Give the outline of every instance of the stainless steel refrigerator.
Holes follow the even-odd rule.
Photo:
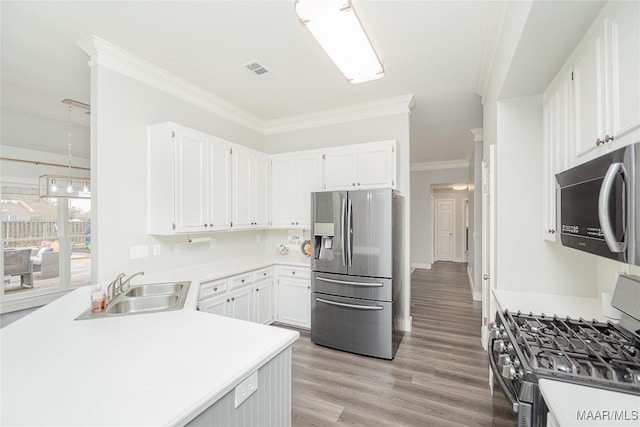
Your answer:
[[[312,193],[311,230],[313,250],[311,264],[311,341],[321,345],[364,355],[392,359],[402,337],[397,326],[402,286],[399,273],[402,263],[402,221],[403,199],[398,193],[390,189],[373,189],[369,190],[324,192]]]

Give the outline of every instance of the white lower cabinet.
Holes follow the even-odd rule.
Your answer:
[[[253,286],[247,286],[228,293],[229,305],[229,316],[237,319],[249,321],[253,321],[253,306],[252,302]]]
[[[271,278],[254,283],[254,321],[258,323],[269,324],[274,321],[274,292],[273,281]]]
[[[277,320],[282,323],[304,328],[310,328],[311,311],[310,270],[307,268],[278,266],[278,299],[277,303],[278,311]]]
[[[250,321],[268,324],[273,323],[275,310],[274,303],[274,290],[272,272],[274,268],[268,267],[210,281],[201,282],[198,306],[199,311]]]

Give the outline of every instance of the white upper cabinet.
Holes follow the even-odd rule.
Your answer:
[[[275,228],[310,228],[310,193],[322,190],[322,153],[318,151],[310,151],[291,154],[275,155],[270,156],[271,176],[271,226]]]
[[[555,175],[570,166],[571,152],[574,137],[572,107],[572,86],[571,73],[570,69],[564,69],[558,76],[544,94],[543,115],[544,128],[543,133],[543,239],[555,242],[557,237],[556,230],[556,186]]]
[[[266,228],[269,222],[268,185],[269,179],[267,155],[253,150],[238,146],[234,144],[232,148],[233,178],[233,229]]]
[[[574,86],[576,121],[576,130],[575,147],[576,157],[575,164],[584,162],[600,155],[607,151],[639,141],[640,134],[640,2],[610,2],[580,44],[573,59],[574,67]]]
[[[385,187],[396,188],[397,182],[396,176],[397,170],[397,141],[384,141],[380,142],[351,145],[343,147],[324,150],[323,171],[323,189],[327,191],[338,190],[348,190]]]
[[[229,229],[231,224],[230,217],[231,202],[230,181],[230,143],[171,122],[149,126],[148,143],[148,233],[157,235],[222,230]]]

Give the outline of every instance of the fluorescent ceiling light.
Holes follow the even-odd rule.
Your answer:
[[[295,4],[296,13],[302,22],[349,81],[353,84],[378,79],[384,76],[384,70],[349,0],[297,0]]]

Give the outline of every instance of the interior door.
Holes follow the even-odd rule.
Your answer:
[[[347,209],[347,250],[349,271],[350,275],[373,277],[391,278],[393,273],[392,238],[393,232],[392,210],[393,206],[392,189],[373,189],[348,192]]]
[[[454,199],[435,199],[436,206],[435,213],[436,218],[435,225],[436,230],[435,249],[435,260],[449,261],[453,261],[455,248],[454,242],[455,238],[454,219]]]

